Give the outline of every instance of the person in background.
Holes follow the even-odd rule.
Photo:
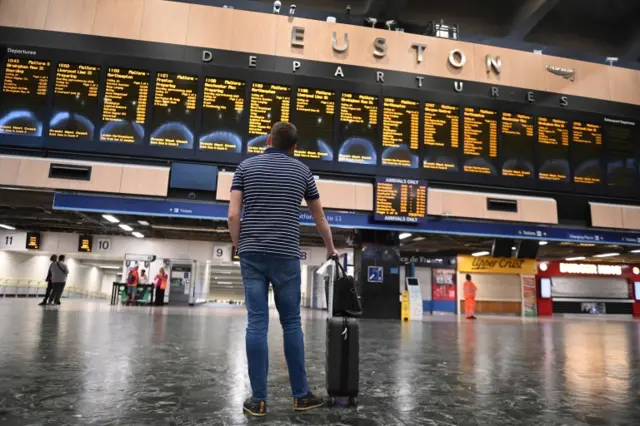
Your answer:
[[[159,273],[154,277],[155,289],[155,305],[160,306],[164,305],[164,297],[168,279],[168,275],[165,272],[164,268],[160,268]]]
[[[46,306],[53,290],[52,274],[51,269],[57,261],[57,255],[52,255],[50,258],[51,263],[49,267],[45,281],[47,282],[47,286],[45,294],[43,301],[38,305],[41,306]]]
[[[127,290],[128,298],[127,303],[130,304],[135,301],[135,297],[137,290],[137,286],[139,282],[140,277],[138,271],[138,265],[135,265],[129,270],[127,278]]]
[[[478,319],[475,317],[476,297],[477,287],[472,280],[471,275],[467,274],[465,278],[467,278],[463,285],[463,290],[465,301],[465,313],[467,319]]]
[[[57,261],[53,263],[50,267],[51,273],[51,278],[53,289],[49,299],[49,304],[61,305],[60,299],[63,293],[67,280],[69,272],[67,265],[65,263],[65,255],[60,255]]]
[[[304,336],[301,325],[300,209],[302,200],[306,200],[308,207],[326,247],[328,256],[336,254],[330,227],[324,213],[313,174],[307,166],[292,157],[297,145],[297,129],[292,123],[278,122],[273,126],[267,142],[268,147],[264,154],[247,159],[238,166],[233,177],[228,217],[229,229],[234,246],[238,247],[248,315],[248,325],[246,331],[246,347],[252,394],[243,404],[243,411],[254,416],[265,416],[267,407],[268,347],[267,336],[269,318],[268,295],[270,282],[273,288],[275,301],[283,331],[284,351],[289,374],[294,410],[303,411],[322,406],[325,401],[309,391],[305,366]]]
[[[146,273],[146,270],[142,268],[139,279],[139,284],[147,284],[149,283],[149,279]]]

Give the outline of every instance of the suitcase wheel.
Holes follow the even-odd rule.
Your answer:
[[[356,397],[352,397],[350,398],[349,399],[349,405],[354,407],[358,406],[358,398]]]

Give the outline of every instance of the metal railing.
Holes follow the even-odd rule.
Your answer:
[[[46,281],[27,278],[4,278],[0,277],[0,298],[35,298],[44,297],[46,291],[47,285]],[[67,285],[62,295],[62,298],[76,298],[99,299],[108,299],[110,295],[100,292],[94,292],[78,287],[71,285]]]

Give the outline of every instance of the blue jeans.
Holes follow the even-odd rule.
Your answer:
[[[272,255],[265,253],[245,253],[240,256],[241,272],[244,284],[246,306],[248,314],[248,325],[246,331],[246,346],[249,374],[254,400],[267,400],[268,353],[267,336],[269,318],[268,297],[269,282],[272,284],[275,301],[283,331],[285,356],[288,368],[291,388],[293,397],[301,397],[306,395],[308,391],[305,363],[304,345],[300,314],[301,292],[301,272],[299,259]]]

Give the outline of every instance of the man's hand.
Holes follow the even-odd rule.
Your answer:
[[[327,250],[327,259],[330,259],[334,257],[339,257],[339,255],[338,251],[334,248],[330,248],[328,249]]]

